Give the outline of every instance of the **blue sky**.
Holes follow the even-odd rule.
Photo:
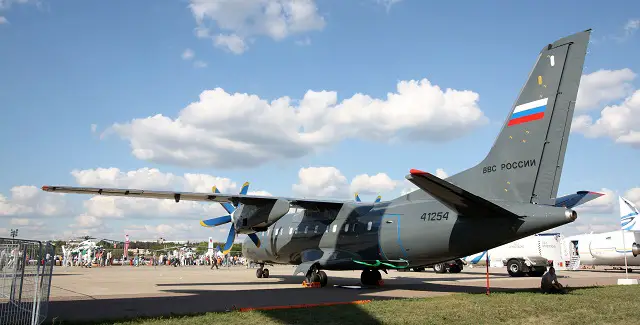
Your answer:
[[[251,189],[277,195],[349,197],[358,189],[363,200],[373,200],[377,192],[390,199],[411,187],[402,180],[411,167],[450,175],[472,166],[483,158],[497,134],[542,46],[559,38],[592,27],[594,31],[585,66],[579,102],[564,166],[560,194],[581,190],[608,191],[610,199],[600,199],[584,209],[585,216],[562,232],[599,231],[617,228],[617,194],[640,202],[640,184],[635,167],[640,146],[638,77],[640,45],[640,4],[618,4],[540,1],[533,3],[499,1],[490,6],[470,1],[459,5],[414,0],[390,1],[301,1],[285,15],[264,6],[287,1],[263,0],[212,6],[215,1],[195,0],[155,1],[108,1],[0,0],[0,106],[4,115],[0,122],[1,169],[0,190],[0,236],[18,226],[25,237],[60,237],[89,233],[95,236],[122,237],[125,231],[139,238],[205,239],[210,235],[222,239],[227,231],[200,229],[196,220],[223,214],[219,207],[145,202],[138,206],[118,200],[98,201],[82,196],[51,196],[28,187],[48,184],[136,186],[207,191],[212,184],[236,192],[244,181],[251,181]],[[475,118],[425,118],[408,122],[407,114],[428,110],[442,114],[437,98],[460,104]],[[407,95],[388,101],[387,93],[397,93],[398,82],[425,79],[433,86],[409,88]],[[314,94],[302,101],[308,91],[335,91],[337,104],[360,93],[381,101],[367,105],[367,99],[357,98],[333,108],[330,94]],[[305,109],[309,115],[296,121],[286,109]],[[158,169],[160,173],[144,176],[132,173],[142,168]],[[272,101],[286,96],[292,100],[282,108]],[[448,88],[472,93],[441,94]],[[99,169],[118,168],[121,174]],[[72,176],[72,170],[83,171],[82,176]],[[604,109],[607,116],[597,123]]]

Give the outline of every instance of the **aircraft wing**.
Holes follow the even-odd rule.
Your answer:
[[[577,193],[564,196],[557,198],[556,199],[554,206],[559,207],[574,208],[572,207],[578,206],[600,197],[605,194],[595,192],[585,191],[578,191]]]
[[[480,215],[484,217],[510,217],[517,218],[517,215],[487,200],[473,194],[457,186],[426,172],[414,169],[405,177],[417,186],[431,195],[437,200],[462,216],[469,216]]]
[[[81,194],[109,196],[119,196],[139,198],[168,199],[174,200],[178,202],[182,200],[193,201],[227,203],[251,205],[258,206],[266,204],[272,204],[279,199],[285,200],[289,201],[291,206],[311,210],[320,210],[339,209],[346,201],[317,199],[305,199],[269,196],[261,196],[237,194],[235,195],[216,193],[204,193],[184,192],[131,189],[107,188],[78,187],[62,186],[42,186],[43,191],[51,192]]]

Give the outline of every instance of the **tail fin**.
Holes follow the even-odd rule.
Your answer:
[[[544,47],[538,56],[535,64],[511,111],[504,124],[502,130],[485,159],[478,165],[453,176],[446,180],[485,198],[517,202],[553,205],[556,197],[564,160],[576,99],[590,35],[590,29],[561,39]]]
[[[634,204],[628,200],[620,196],[619,198],[620,210],[620,216],[621,228],[625,230],[634,231],[640,231],[640,223],[638,223],[638,219],[639,215],[638,211]]]

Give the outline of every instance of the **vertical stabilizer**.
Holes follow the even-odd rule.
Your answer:
[[[452,176],[446,180],[487,199],[553,205],[557,194],[578,90],[590,35],[590,29],[561,39],[544,47],[538,56],[535,63],[494,144],[486,158],[479,165]]]
[[[626,199],[620,196],[619,198],[620,210],[620,221],[622,230],[635,231],[640,231],[640,223],[638,223],[638,219],[639,213],[636,207],[633,203]]]

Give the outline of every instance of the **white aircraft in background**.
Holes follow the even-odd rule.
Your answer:
[[[572,262],[577,259],[581,265],[625,266],[625,257],[628,266],[640,266],[640,227],[640,217],[637,209],[633,203],[623,197],[619,197],[620,209],[620,220],[621,230],[596,234],[585,234],[567,237],[565,239],[565,244],[571,253]]]

